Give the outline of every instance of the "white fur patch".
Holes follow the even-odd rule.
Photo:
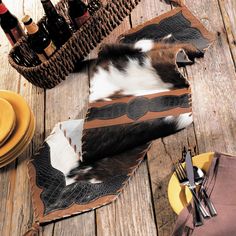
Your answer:
[[[45,141],[46,141],[50,148],[50,158],[52,167],[60,171],[64,174],[66,182],[66,185],[76,182],[74,179],[66,177],[70,170],[73,169],[78,166],[78,154],[74,149],[72,145],[70,145],[68,140],[64,135],[64,131],[63,133],[62,127],[67,127],[67,132],[68,136],[76,130],[77,135],[76,137],[82,137],[82,129],[84,120],[80,119],[75,121],[70,120],[65,122],[59,123],[55,126],[52,132]],[[81,138],[79,140],[72,138],[72,142],[77,144],[77,148],[81,150]]]
[[[180,115],[176,117],[174,116],[169,116],[165,118],[165,121],[170,123],[176,121],[177,123],[177,130],[183,129],[184,128],[188,126],[193,122],[192,113],[183,113],[185,114],[180,114]]]
[[[90,179],[89,182],[93,184],[101,183],[103,182],[94,178],[92,179]]]
[[[79,155],[81,155],[82,151],[82,132],[84,124],[84,119],[81,119],[77,120],[70,120],[59,123],[61,124],[61,129],[64,133],[64,129],[66,131],[65,134],[69,143],[69,138],[71,142],[71,144],[70,145],[74,148],[75,152]]]
[[[182,129],[188,126],[193,122],[192,113],[187,113],[179,115],[177,122],[177,129]]]
[[[111,77],[109,72],[100,67],[98,67],[98,70],[94,75],[90,83],[90,90],[89,101],[91,102],[108,97],[118,91],[119,91],[119,87],[112,83]]]
[[[143,51],[141,52],[146,52],[151,50],[152,49],[154,45],[154,41],[152,40],[146,39],[142,39],[144,40],[139,40],[139,41],[135,43],[134,47],[138,49],[140,49]]]
[[[138,61],[130,58],[125,72],[117,69],[117,68],[110,64],[108,71],[100,67],[98,68],[98,72],[95,73],[91,81],[90,86],[90,94],[89,101],[93,102],[100,99],[104,99],[118,91],[122,91],[122,95],[134,95],[136,96],[161,92],[170,90],[173,86],[172,84],[163,82],[152,66],[149,58],[146,58],[143,65],[140,65]]]
[[[172,34],[168,34],[167,36],[163,37],[163,40],[166,40],[171,38],[172,36]]]

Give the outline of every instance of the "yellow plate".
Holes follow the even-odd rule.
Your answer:
[[[14,154],[17,154],[22,148],[23,146],[24,148],[25,143],[28,139],[32,132],[34,132],[35,124],[35,120],[33,114],[34,113],[31,113],[31,117],[30,121],[29,128],[19,143],[12,149],[6,154],[1,157],[0,159],[0,163],[4,163],[3,162]]]
[[[8,164],[13,161],[20,155],[23,153],[30,143],[33,137],[35,129],[35,119],[32,112],[30,125],[26,135],[25,136],[22,140],[17,147],[10,151],[7,155],[3,156],[3,160],[1,157],[0,162],[0,168]]]
[[[177,178],[175,174],[172,174],[168,186],[168,197],[170,204],[172,208],[176,214],[179,214],[182,210],[188,203],[191,199],[191,195],[189,192],[185,191],[185,187],[179,185],[178,179]],[[207,152],[209,153],[204,153],[193,157],[192,159],[193,161],[193,165],[198,167],[205,171],[205,172],[209,169],[212,159],[214,155],[214,152]]]
[[[20,149],[25,142],[28,138],[31,133],[33,128],[35,127],[33,126],[34,124],[35,123],[33,117],[34,119],[33,113],[31,113],[31,117],[29,127],[27,131],[18,144],[14,147],[7,153],[0,158],[0,164],[5,159],[12,155],[12,153]]]
[[[16,118],[14,110],[10,103],[6,100],[2,98],[0,98],[0,136],[0,145],[1,147],[11,134],[14,128]]]
[[[29,135],[28,137],[22,145],[21,149],[17,150],[8,157],[4,162],[0,163],[0,168],[5,166],[14,161],[17,157],[23,153],[30,143],[32,139],[34,134],[34,130],[32,130],[32,131]]]
[[[7,153],[19,143],[24,136],[27,131],[28,130],[31,116],[31,112],[26,102],[23,98],[23,97],[18,94],[11,91],[0,90],[0,98],[3,98],[7,100],[12,106],[15,112],[16,118],[16,126],[10,138],[5,142],[4,146],[0,147],[0,158]]]

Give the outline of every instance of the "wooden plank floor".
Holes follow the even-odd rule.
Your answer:
[[[234,0],[186,0],[186,4],[189,8],[202,22],[208,29],[216,34],[216,41],[201,60],[193,66],[186,68],[185,73],[189,76],[193,94],[194,125],[175,135],[155,141],[144,162],[116,202],[96,210],[46,225],[40,231],[40,236],[95,236],[126,235],[136,236],[171,235],[176,217],[169,205],[167,197],[167,186],[171,173],[171,161],[180,157],[184,145],[189,145],[198,153],[209,151],[218,151],[236,154],[236,147],[235,143],[236,137],[236,78],[235,74],[236,56],[236,4]],[[19,93],[25,98],[32,108],[37,120],[36,131],[32,142],[28,149],[14,162],[0,170],[0,236],[19,236],[23,234],[33,221],[33,214],[27,174],[26,164],[32,154],[57,122],[69,119],[73,119],[84,116],[86,110],[88,93],[88,79],[89,73],[81,74],[71,74],[68,79],[55,88],[45,91],[30,84],[9,65],[7,58],[10,47],[1,29],[0,34],[1,41],[0,54],[0,89],[8,89]],[[114,42],[117,36],[126,30],[171,9],[164,1],[152,0],[143,0],[132,13],[104,42]],[[30,14],[36,21],[44,14],[40,1],[24,0],[5,0],[4,2],[19,19],[26,13]],[[91,58],[96,55],[96,49],[90,54]]]

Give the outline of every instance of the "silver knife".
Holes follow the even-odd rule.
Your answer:
[[[194,179],[194,171],[193,169],[192,158],[189,150],[186,154],[185,159],[186,165],[187,177],[189,181],[188,187],[192,194],[193,198],[194,201],[200,212],[205,219],[210,218],[210,216],[203,205],[201,203],[196,194],[196,185]]]

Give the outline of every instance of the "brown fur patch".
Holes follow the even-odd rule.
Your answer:
[[[171,44],[155,43],[154,46],[147,54],[151,60],[152,65],[163,81],[167,83],[172,83],[174,86],[179,88],[188,87],[189,85],[186,79],[181,73],[178,68],[176,61],[177,56],[178,52],[185,49],[190,50],[194,50],[194,48],[190,46],[192,45],[182,44]]]

